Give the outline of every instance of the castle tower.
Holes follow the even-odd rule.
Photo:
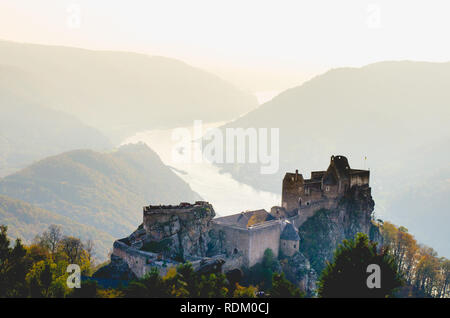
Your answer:
[[[369,170],[352,169],[349,164],[348,160],[345,156],[339,155],[333,155],[330,159],[330,163],[326,171],[311,171],[311,179],[304,179],[303,175],[298,173],[297,169],[295,173],[286,173],[283,180],[282,191],[282,202],[281,207],[288,213],[300,213],[301,210],[315,203],[326,200],[335,200],[345,194],[347,190],[354,186],[368,186],[370,174]],[[278,215],[274,214],[275,218]]]
[[[299,241],[300,239],[298,234],[296,230],[292,224],[291,223],[287,223],[282,232],[280,236],[280,250],[282,254],[289,257],[293,255],[297,252],[299,251]]]
[[[304,180],[302,174],[299,174],[297,169],[295,173],[286,173],[286,174],[283,180],[282,193],[282,207],[288,211],[292,211],[297,209],[301,203],[301,195],[303,194],[303,190]]]

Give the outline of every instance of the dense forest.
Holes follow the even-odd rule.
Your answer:
[[[244,287],[222,274],[199,275],[193,270],[192,265],[188,263],[179,265],[176,269],[172,267],[165,276],[161,277],[157,271],[152,271],[141,279],[116,288],[101,288],[95,280],[84,280],[81,284],[81,288],[69,289],[67,283],[69,275],[66,270],[69,264],[79,264],[83,277],[89,276],[102,265],[95,266],[93,261],[94,249],[92,241],[83,242],[78,238],[64,235],[59,227],[55,225],[50,226],[48,230],[36,237],[31,245],[23,245],[20,239],[17,239],[12,247],[7,235],[7,226],[1,225],[0,230],[0,297],[47,297],[51,298],[72,297],[100,297],[104,298],[125,297],[233,297],[244,298],[257,296],[257,287],[251,286]],[[298,297],[302,295],[298,288],[285,279],[283,274],[273,274],[274,281],[271,292],[278,297]]]
[[[437,253],[433,248],[419,244],[412,234],[408,233],[408,229],[402,226],[398,227],[388,222],[384,222],[382,226],[383,230],[384,245],[388,249],[390,254],[393,256],[398,272],[402,273],[406,285],[401,292],[401,296],[436,297],[444,297],[448,298],[450,295],[450,261],[444,257],[439,257]]]

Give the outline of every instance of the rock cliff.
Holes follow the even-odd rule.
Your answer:
[[[379,229],[374,223],[372,217],[374,206],[374,202],[371,195],[369,186],[355,186],[350,189],[340,200],[336,208],[332,209],[322,209],[317,211],[299,227],[300,245],[300,253],[296,254],[285,262],[284,261],[283,270],[290,279],[295,282],[307,292],[312,292],[315,288],[315,284],[325,266],[327,261],[332,261],[335,249],[345,239],[353,238],[359,231],[368,234],[371,240],[377,242],[381,245],[382,239]]]
[[[301,253],[297,251],[293,256],[286,259],[280,261],[281,266],[281,270],[285,273],[287,279],[294,283],[303,291],[309,296],[313,295],[316,289],[316,284],[318,277],[316,271],[312,268],[308,259]]]
[[[211,204],[204,202],[198,202],[194,205],[178,206],[173,208],[167,207],[157,208],[157,207],[144,211],[144,218],[143,227],[145,232],[142,249],[146,249],[152,252],[161,252],[157,250],[159,244],[168,258],[187,260],[194,258],[206,256],[207,244],[207,235],[211,221],[216,214]]]

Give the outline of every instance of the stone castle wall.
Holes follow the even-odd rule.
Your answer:
[[[119,240],[114,242],[112,255],[119,257],[122,261],[126,263],[131,271],[138,277],[143,277],[147,273],[154,267],[158,269],[160,275],[164,276],[169,268],[177,265],[178,263],[169,261],[164,262],[158,259],[158,255],[154,253],[142,251],[135,249],[124,243]]]
[[[226,258],[226,262],[224,265],[224,270],[236,268],[243,266],[248,266],[248,258],[250,246],[249,231],[246,229],[231,225],[218,223],[213,220],[212,224],[212,228],[217,234],[222,236],[222,238],[218,244],[220,245],[220,252],[224,254]]]
[[[142,251],[134,248],[118,240],[114,242],[113,247],[112,256],[116,256],[122,262],[126,263],[128,267],[136,277],[140,278],[144,276],[154,268],[156,268],[161,276],[165,276],[170,268],[175,267],[181,263],[168,259],[162,260],[158,258],[158,254],[155,253]],[[190,262],[196,271],[201,265],[201,259],[197,260],[191,261]]]
[[[365,174],[351,175],[350,178],[350,187],[354,186],[355,185],[360,186],[369,184],[369,173]]]
[[[345,194],[352,186],[358,186],[369,185],[370,170],[351,169],[346,157],[338,155],[331,157],[330,164],[326,171],[319,171],[311,172],[311,179],[304,179],[302,175],[298,173],[297,169],[295,173],[287,173],[283,179],[282,198],[282,205],[287,212],[294,211],[309,203],[320,201],[325,198],[330,199],[335,199]]]
[[[278,255],[281,230],[281,226],[279,220],[273,220],[254,226],[247,228],[243,228],[236,226],[212,221],[212,228],[217,233],[222,232],[224,236],[221,242],[222,251],[226,256],[226,262],[224,265],[224,270],[242,267],[250,267],[262,261],[263,256],[266,249],[270,247],[276,258]]]
[[[288,219],[290,221],[291,221],[296,228],[300,227],[309,217],[313,216],[315,212],[321,209],[331,209],[336,208],[338,204],[338,200],[330,198],[330,199],[325,198],[321,200],[312,202],[308,205],[301,206],[298,212],[298,214]]]
[[[248,258],[250,267],[262,261],[264,255],[265,249],[271,249],[277,259],[279,252],[281,229],[281,223],[277,220],[273,221],[269,221],[253,227],[249,229],[250,235],[249,241],[250,243],[250,250]]]

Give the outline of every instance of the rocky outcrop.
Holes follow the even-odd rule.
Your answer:
[[[125,261],[121,258],[115,255],[111,255],[110,263],[102,267],[93,274],[94,278],[106,279],[119,280],[129,281],[137,278],[136,276]]]
[[[298,233],[300,237],[299,251],[290,257],[284,255],[280,262],[283,271],[288,279],[296,285],[309,296],[314,296],[317,288],[317,283],[321,273],[325,266],[327,261],[332,261],[337,246],[345,239],[353,238],[359,232],[368,234],[370,239],[375,242],[382,243],[382,238],[379,230],[372,220],[372,215],[374,208],[374,202],[371,195],[371,189],[367,186],[353,186],[341,198],[337,198],[337,204],[329,206],[332,208],[320,208],[316,210],[311,210],[307,218],[301,223]]]
[[[183,262],[191,262],[195,270],[203,273],[216,272],[221,272],[224,261],[218,256],[211,258],[205,258],[208,242],[208,232],[211,220],[215,215],[212,205],[203,201],[198,201],[193,204],[185,203],[175,206],[149,206],[144,208],[144,215],[143,222],[130,236],[114,241],[110,264],[100,269],[96,274],[99,278],[120,279],[141,278],[155,267],[162,276],[166,274],[169,268],[174,267]]]
[[[206,259],[206,258],[201,260],[198,269],[195,271],[201,275],[205,275],[221,273],[222,271],[222,265],[226,262],[222,259]]]
[[[194,205],[184,204],[177,206],[148,207],[144,212],[144,217],[143,228],[145,232],[143,239],[143,249],[148,248],[155,247],[158,243],[163,245],[166,253],[166,257],[177,259],[188,260],[206,256],[208,235],[207,235],[211,221],[215,215],[212,205],[206,202],[197,202]]]
[[[287,279],[294,283],[296,285],[309,296],[315,295],[317,275],[314,269],[312,269],[309,260],[301,253],[297,252],[292,256],[286,259],[280,261],[281,266],[281,270],[285,273]]]
[[[336,208],[332,209],[322,209],[316,212],[299,227],[300,245],[300,252],[309,260],[311,268],[320,275],[327,261],[332,261],[335,249],[345,239],[353,238],[359,232],[365,233],[369,235],[370,240],[380,243],[382,243],[382,238],[379,230],[372,220],[372,214],[374,209],[374,205],[369,186],[354,186],[341,198]]]

